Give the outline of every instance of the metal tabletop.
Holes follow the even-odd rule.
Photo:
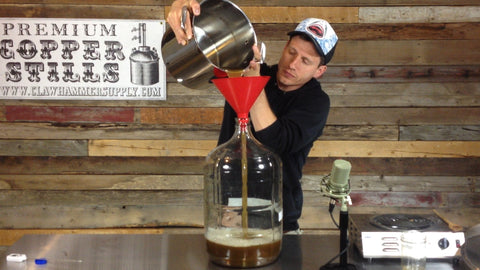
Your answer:
[[[56,270],[150,270],[216,270],[233,269],[218,266],[210,262],[207,255],[205,239],[202,234],[165,234],[155,235],[139,234],[135,235],[62,234],[58,235],[26,235],[8,249],[6,254],[15,253],[27,254],[28,259],[25,263],[7,262],[5,257],[0,259],[0,270],[27,270],[31,269]],[[265,267],[254,268],[260,270],[317,270],[337,254],[339,247],[339,237],[335,235],[285,235],[283,240],[282,253],[277,261]],[[349,256],[349,263],[355,264],[358,270],[367,269],[400,269],[400,259],[377,259],[371,260],[363,259],[355,249],[351,249]],[[452,264],[452,260],[444,260],[442,261],[427,261],[427,269],[443,270],[460,269]],[[47,265],[35,265],[35,258],[47,258]]]

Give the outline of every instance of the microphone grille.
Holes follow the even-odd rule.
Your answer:
[[[345,188],[345,187],[348,183],[349,176],[351,168],[351,163],[345,160],[339,159],[338,159],[334,161],[332,170],[331,175],[331,179],[330,183],[333,187],[340,188]]]

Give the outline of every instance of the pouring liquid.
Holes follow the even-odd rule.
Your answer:
[[[242,179],[242,223],[243,237],[247,239],[248,237],[249,239],[248,230],[248,213],[247,209],[248,205],[248,170],[246,148],[246,137],[245,133],[241,133],[241,151]]]
[[[246,137],[243,132],[241,135],[241,167],[242,173],[241,171],[242,179],[242,224],[243,238],[247,239],[251,237],[248,234],[248,210],[247,212],[248,204],[248,173],[246,143]],[[244,70],[225,70],[229,78],[242,77]]]
[[[225,70],[226,73],[229,78],[242,77],[244,70]]]

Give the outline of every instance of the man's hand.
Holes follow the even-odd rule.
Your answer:
[[[196,16],[200,15],[200,4],[195,0],[176,0],[171,4],[171,9],[167,17],[167,21],[172,29],[174,33],[179,44],[186,45],[189,40],[193,37],[193,32],[192,28],[191,15],[192,14]],[[184,28],[182,28],[182,16],[185,19],[184,24]]]
[[[256,44],[252,46],[252,49],[254,53],[254,58],[250,61],[249,65],[245,70],[243,74],[243,76],[247,77],[250,76],[260,76],[260,63],[263,61],[262,56]]]

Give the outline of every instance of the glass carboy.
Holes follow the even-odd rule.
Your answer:
[[[242,116],[237,119],[236,131],[230,140],[211,151],[206,159],[204,180],[205,218],[205,236],[210,260],[217,264],[233,267],[255,267],[265,265],[274,261],[280,255],[282,240],[282,164],[280,158],[252,136],[249,121],[248,114],[237,112],[237,116]]]

